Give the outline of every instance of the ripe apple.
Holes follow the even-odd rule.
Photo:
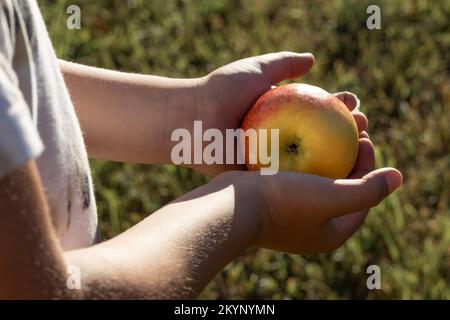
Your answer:
[[[316,86],[305,84],[286,84],[270,90],[258,99],[245,116],[242,125],[244,131],[251,128],[258,129],[279,129],[279,170],[308,173],[333,178],[346,178],[354,166],[358,152],[358,131],[356,123],[351,113],[344,103],[335,96]],[[259,157],[257,163],[249,164],[249,155],[252,151],[258,154],[258,144],[245,143],[245,161],[249,170],[259,170],[262,166]],[[267,145],[270,153],[270,138]]]

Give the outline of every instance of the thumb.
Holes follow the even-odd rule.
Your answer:
[[[254,58],[259,65],[263,73],[272,84],[275,84],[284,80],[291,79],[305,75],[310,70],[314,63],[314,56],[310,53],[297,53],[284,51],[282,52],[265,54]]]
[[[368,209],[377,205],[385,198],[401,185],[403,179],[401,174],[396,168],[382,168],[369,173],[360,179],[347,179],[335,180],[329,196],[337,200],[333,203],[334,209],[329,212],[335,217],[351,213]]]

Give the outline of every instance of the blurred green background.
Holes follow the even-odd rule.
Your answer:
[[[360,97],[363,111],[368,115],[370,122],[368,132],[376,145],[377,166],[396,166],[404,173],[405,183],[401,189],[372,211],[361,230],[342,247],[333,253],[310,256],[297,256],[265,250],[250,250],[227,266],[203,292],[201,298],[313,299],[440,298],[450,299],[450,211],[449,207],[450,163],[450,88],[449,84],[450,50],[450,1],[362,1],[358,0],[342,1],[156,0],[79,0],[39,1],[58,56],[81,63],[126,71],[177,77],[192,77],[205,75],[215,68],[240,58],[274,51],[285,50],[315,53],[316,64],[311,73],[300,81],[318,85],[330,91],[350,90]],[[206,177],[192,171],[171,166],[122,164],[102,161],[92,161],[103,239],[109,238],[128,228],[176,197],[206,182]],[[66,25],[66,7],[75,3],[81,7],[82,30],[67,30]],[[372,263],[381,267],[381,290],[369,291],[366,286],[366,267]],[[381,7],[381,30],[366,29],[367,6],[376,3]]]

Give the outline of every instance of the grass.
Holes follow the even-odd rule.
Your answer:
[[[406,299],[450,299],[450,211],[449,207],[450,163],[450,87],[449,83],[450,51],[450,2],[417,0],[407,1],[306,1],[284,0],[277,1],[159,0],[123,0],[76,1],[81,8],[82,30],[69,30],[65,28],[67,6],[75,2],[62,0],[39,1],[58,56],[82,63],[127,71],[178,77],[190,77],[203,75],[217,67],[243,57],[281,50],[312,52],[316,55],[316,66],[302,81],[318,85],[330,91],[350,90],[358,94],[370,122],[368,132],[376,145],[377,166],[397,166],[404,173],[405,183],[401,189],[372,211],[361,230],[342,247],[333,253],[310,256],[291,255],[267,250],[250,250],[227,266],[203,292],[200,298],[209,299],[219,298],[304,299],[318,298],[369,299],[385,298]],[[206,182],[206,178],[197,173],[172,166],[140,165],[91,161],[103,237],[109,238],[128,228],[176,197]],[[366,7],[371,4],[379,4],[382,13],[381,30],[367,30],[366,25]],[[381,290],[368,290],[366,286],[366,267],[372,264],[379,265],[382,273]]]

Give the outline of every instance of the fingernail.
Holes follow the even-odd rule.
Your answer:
[[[402,183],[403,178],[400,172],[398,171],[392,171],[394,172],[390,172],[385,178],[387,183],[389,193],[391,193],[399,187]]]

